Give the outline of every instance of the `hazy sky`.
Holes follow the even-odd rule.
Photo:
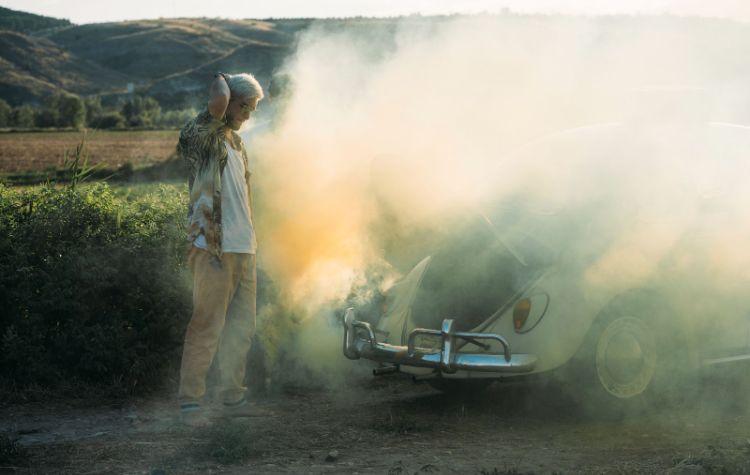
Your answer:
[[[66,18],[76,23],[83,23],[166,17],[214,17],[237,18],[300,17],[387,16],[417,13],[425,14],[495,12],[505,8],[524,13],[546,12],[589,14],[645,13],[731,17],[740,20],[750,20],[750,0],[509,0],[265,0],[131,0],[125,1],[103,0],[0,0],[1,6],[61,18]]]

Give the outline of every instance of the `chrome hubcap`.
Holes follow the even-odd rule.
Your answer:
[[[619,398],[631,398],[644,392],[653,379],[657,360],[655,338],[646,325],[639,319],[632,317],[623,317],[615,320],[608,325],[601,334],[597,343],[595,360],[597,375],[602,386],[611,394]]]

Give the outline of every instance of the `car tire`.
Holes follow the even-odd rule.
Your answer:
[[[672,314],[667,306],[654,294],[647,292],[631,292],[614,300],[605,308],[592,326],[581,349],[570,365],[573,373],[569,380],[574,383],[574,393],[582,409],[591,415],[618,418],[650,409],[675,400],[683,394],[688,352],[679,326],[670,318]]]

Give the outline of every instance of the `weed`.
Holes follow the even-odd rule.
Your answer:
[[[99,165],[88,165],[89,155],[86,145],[86,137],[84,133],[80,141],[72,151],[66,150],[64,153],[63,166],[69,176],[69,185],[71,189],[75,189],[78,184],[84,182],[98,169],[102,167]]]
[[[244,423],[240,420],[231,420],[224,423],[220,423],[212,427],[209,432],[207,450],[209,456],[218,462],[224,464],[236,464],[241,463],[258,454],[257,442],[256,438],[249,429],[246,422]]]
[[[388,416],[383,419],[375,420],[371,427],[377,431],[382,432],[403,435],[412,434],[420,432],[425,432],[431,430],[431,426],[425,424],[425,422],[420,422],[416,417],[403,413],[396,413],[389,411]]]

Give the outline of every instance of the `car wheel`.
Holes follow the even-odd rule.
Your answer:
[[[644,394],[652,384],[656,373],[658,359],[656,337],[653,331],[642,319],[631,316],[623,316],[610,320],[598,334],[593,351],[593,370],[598,384],[602,390],[612,397],[625,400],[638,397]]]
[[[591,328],[584,344],[571,366],[574,372],[572,379],[576,384],[574,389],[583,408],[596,415],[622,416],[626,413],[648,409],[679,392],[686,363],[686,349],[675,322],[670,322],[670,311],[656,299],[637,294],[615,301],[606,308]]]

